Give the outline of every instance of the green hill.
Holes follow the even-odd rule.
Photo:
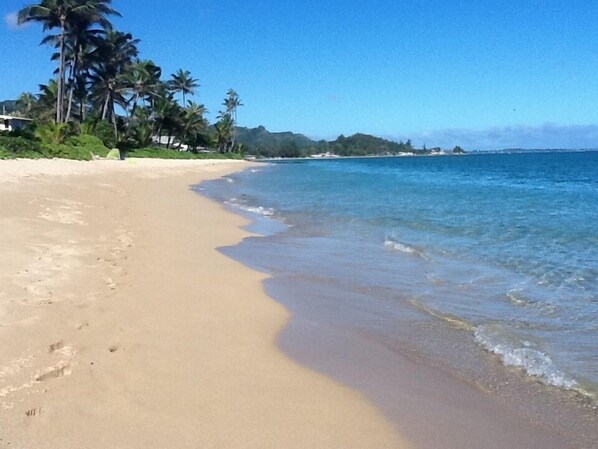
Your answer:
[[[381,138],[365,134],[358,133],[348,137],[341,135],[334,141],[328,143],[326,149],[330,152],[342,156],[388,155],[392,155],[414,151],[410,141],[406,143],[400,142],[398,143]]]
[[[268,158],[273,157],[302,157],[318,152],[317,148],[318,143],[301,134],[297,134],[290,132],[269,132],[262,126],[255,128],[247,128],[241,127],[237,128],[237,141],[244,144],[246,153]]]
[[[290,132],[270,132],[262,126],[255,128],[237,128],[237,140],[245,145],[245,153],[267,158],[282,157],[307,157],[314,154],[329,153],[344,156],[391,155],[408,152],[417,152],[412,147],[410,141],[398,143],[381,138],[365,134],[357,134],[347,137],[341,135],[335,141],[315,141],[303,135]]]

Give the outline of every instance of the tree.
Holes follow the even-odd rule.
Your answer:
[[[230,143],[232,140],[232,133],[233,121],[231,115],[227,113],[220,115],[220,119],[215,125],[214,123],[214,128],[216,133],[215,137],[218,145],[218,151],[223,152],[228,152],[231,147]]]
[[[56,80],[52,79],[46,84],[39,84],[39,93],[36,97],[37,99],[32,108],[31,113],[32,117],[41,122],[47,122],[53,120],[55,113],[55,107],[57,99],[58,89]]]
[[[186,94],[194,95],[196,87],[199,87],[198,80],[192,78],[190,71],[180,69],[176,73],[171,75],[172,79],[168,83],[170,91],[174,93],[180,92],[182,95],[183,105],[187,104],[186,103]]]
[[[133,118],[139,101],[141,100],[145,102],[146,98],[151,98],[160,94],[160,79],[162,71],[160,67],[150,60],[137,60],[129,66],[127,71],[124,73],[122,78],[126,89],[130,96],[128,103],[132,103],[131,118]]]
[[[243,106],[238,95],[236,91],[231,88],[228,92],[223,104],[226,109],[226,113],[229,117],[231,121],[231,151],[234,150],[236,139],[237,110],[238,107]]]
[[[59,28],[57,39],[59,65],[58,70],[56,109],[56,122],[61,124],[64,120],[65,78],[66,56],[66,42],[68,30],[76,26],[80,21],[85,20],[93,22],[107,22],[105,16],[118,13],[110,7],[111,0],[42,0],[40,4],[27,6],[18,12],[18,23],[35,22],[42,23],[44,31]]]
[[[124,81],[124,75],[132,65],[133,59],[137,57],[138,53],[137,45],[139,40],[133,38],[132,34],[111,30],[106,33],[106,37],[98,43],[98,57],[100,62],[90,70],[89,78],[91,82],[92,98],[100,112],[102,120],[112,120],[115,136],[117,135],[117,121],[115,108],[116,104],[126,108],[126,100],[124,96],[127,87]]]
[[[184,113],[182,118],[183,126],[183,133],[180,139],[180,143],[177,149],[180,149],[183,143],[191,136],[196,136],[206,129],[207,123],[204,117],[206,110],[205,106],[189,100],[188,106],[184,109]]]
[[[153,117],[156,128],[156,134],[160,142],[164,130],[166,130],[168,138],[167,147],[168,149],[172,143],[172,137],[180,133],[183,128],[184,111],[173,98],[172,94],[166,94],[155,98],[153,113]]]
[[[35,95],[30,92],[24,92],[17,98],[16,103],[17,111],[27,117],[31,115],[31,112],[35,106],[37,99]]]

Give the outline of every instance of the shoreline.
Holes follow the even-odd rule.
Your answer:
[[[0,351],[0,447],[100,447],[330,447],[410,447],[365,396],[289,359],[277,348],[276,337],[290,320],[288,311],[265,294],[261,283],[266,277],[219,253],[216,248],[236,244],[249,233],[240,229],[247,221],[194,192],[189,186],[247,167],[243,162],[129,160],[124,162],[12,161],[0,162],[0,198],[4,235],[0,245],[5,256],[0,264],[0,336],[5,343]]]

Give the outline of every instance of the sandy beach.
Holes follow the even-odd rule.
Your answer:
[[[1,252],[0,277],[0,447],[23,448],[399,448],[410,447],[365,396],[295,362],[276,348],[276,337],[290,317],[287,311],[263,292],[262,275],[219,253],[216,248],[237,243],[246,235],[243,220],[190,190],[190,185],[244,168],[246,163],[230,161],[161,161],[143,160],[83,162],[48,160],[41,161],[0,161]]]

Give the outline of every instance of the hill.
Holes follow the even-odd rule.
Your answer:
[[[297,157],[308,156],[317,152],[318,143],[301,134],[289,132],[268,132],[265,127],[260,126],[256,128],[247,128],[241,127],[237,128],[237,141],[244,144],[246,153],[268,158],[275,157]]]
[[[373,136],[359,133],[348,137],[342,135],[333,141],[315,141],[303,135],[290,132],[269,132],[263,125],[256,128],[237,128],[237,138],[239,142],[244,144],[246,153],[266,158],[283,157],[307,157],[314,154],[329,153],[341,156],[390,155],[411,152],[419,152],[422,150],[415,150],[412,146],[410,141],[399,143]]]
[[[6,113],[7,114],[14,112],[16,104],[16,100],[7,100],[3,101],[0,101],[0,114]]]
[[[348,137],[341,135],[334,141],[328,143],[326,149],[331,153],[343,156],[387,155],[393,155],[402,153],[415,152],[409,140],[407,143],[400,142],[398,143],[381,138],[365,134],[358,133]]]

